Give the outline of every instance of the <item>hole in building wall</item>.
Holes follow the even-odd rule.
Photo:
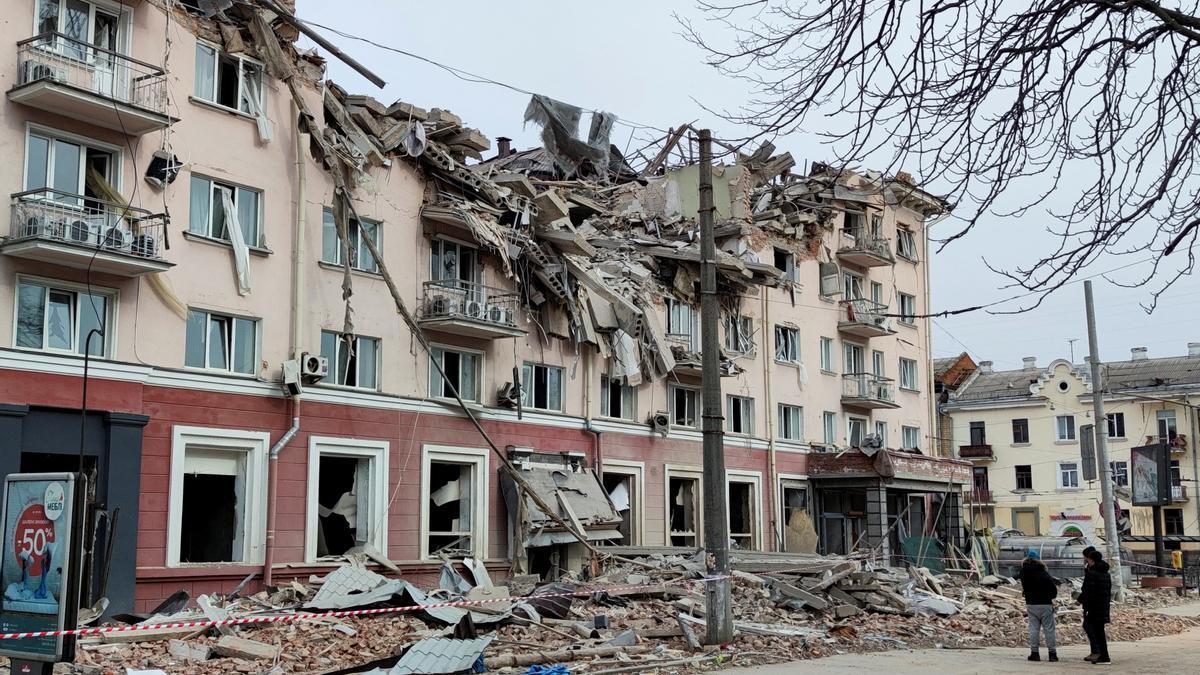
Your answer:
[[[427,547],[430,554],[473,555],[471,511],[473,470],[470,465],[436,462],[430,462],[429,469],[430,500],[428,511],[428,538]]]
[[[633,544],[632,531],[632,514],[633,476],[605,472],[603,479],[603,487],[623,519],[618,529],[622,536],[618,539],[608,541],[620,545],[629,545]]]
[[[670,478],[668,488],[670,499],[670,544],[674,546],[696,546],[698,541],[697,537],[696,518],[698,506],[697,498],[698,494],[698,480],[693,478]]]

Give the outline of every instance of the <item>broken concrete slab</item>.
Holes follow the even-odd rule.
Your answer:
[[[281,654],[281,647],[235,636],[229,635],[220,638],[213,648],[213,653],[219,656],[254,660],[265,659],[275,659]]]
[[[187,661],[198,662],[209,660],[212,650],[207,644],[194,643],[177,639],[171,639],[168,643],[168,652],[176,658]]]

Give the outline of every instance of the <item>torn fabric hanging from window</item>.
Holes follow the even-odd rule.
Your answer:
[[[524,121],[537,123],[543,127],[542,139],[545,149],[549,152],[558,168],[565,174],[578,175],[583,171],[585,163],[590,166],[590,174],[603,179],[607,178],[610,157],[609,136],[616,117],[610,113],[593,111],[587,142],[579,138],[579,127],[584,109],[543,96],[534,94],[528,105],[524,117]]]
[[[251,290],[249,259],[249,250],[239,220],[239,214],[233,203],[231,191],[223,187],[217,187],[220,193],[225,221],[225,229],[229,237],[233,249],[239,295],[243,296],[249,294]]]

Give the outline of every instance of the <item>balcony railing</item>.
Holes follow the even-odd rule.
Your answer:
[[[5,254],[75,267],[86,268],[90,266],[99,271],[128,276],[164,270],[172,265],[163,258],[163,245],[167,216],[142,209],[85,196],[48,189],[36,189],[12,195],[10,230],[0,247]]]
[[[892,322],[891,318],[886,316],[888,309],[887,305],[862,298],[843,300],[840,303],[839,331],[862,337],[876,337],[889,335],[894,333],[891,327]]]
[[[1182,485],[1171,485],[1171,502],[1184,502],[1188,501],[1188,495],[1186,486]]]
[[[868,408],[894,408],[899,407],[895,399],[894,381],[888,378],[868,373],[851,373],[843,375],[842,381],[843,385],[842,400],[844,404]]]
[[[518,327],[518,297],[516,293],[471,282],[459,280],[428,281],[424,285],[424,295],[418,319],[424,324],[471,337],[511,337],[521,335],[526,332]]]
[[[986,504],[993,503],[993,499],[992,492],[987,488],[983,488],[973,487],[968,494],[971,503],[976,504]]]
[[[990,444],[973,444],[969,445],[963,445],[959,447],[959,454],[960,458],[968,459],[973,458],[981,458],[990,459],[994,458],[992,447]]]
[[[49,32],[18,42],[16,86],[9,93],[9,97],[23,103],[133,134],[142,133],[168,125],[175,120],[168,116],[168,95],[166,74],[163,69],[117,52],[95,46],[56,32]],[[43,91],[36,85],[53,85],[60,88],[55,91]],[[114,106],[125,107],[125,110],[113,110]]]
[[[842,229],[838,251],[839,257],[846,258],[852,263],[869,267],[888,265],[896,263],[888,239],[873,234],[865,228]]]

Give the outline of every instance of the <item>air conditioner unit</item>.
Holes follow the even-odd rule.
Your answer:
[[[521,397],[520,386],[507,381],[498,393],[498,404],[503,406],[512,407],[516,407],[520,402]]]
[[[301,362],[297,360],[290,360],[282,363],[282,387],[285,395],[292,397],[299,396],[302,392]]]
[[[499,306],[489,306],[487,312],[488,320],[493,323],[503,325],[512,325],[512,321],[511,312],[508,308]]]
[[[105,231],[102,243],[104,248],[122,250],[126,249],[131,238],[130,234],[118,227],[108,227]]]
[[[96,243],[96,237],[97,233],[93,225],[83,220],[74,220],[65,223],[66,238],[74,242],[86,244],[92,244]]]
[[[25,220],[21,233],[21,237],[38,237],[49,235],[47,224],[48,225],[46,218],[40,215],[30,215]]]
[[[23,83],[28,83],[40,80],[67,80],[65,70],[55,68],[49,64],[30,59],[23,63],[24,71]]]
[[[322,356],[305,352],[301,354],[300,364],[302,380],[309,383],[313,383],[319,381],[328,375],[329,371],[329,364],[328,359]]]
[[[668,413],[660,411],[651,415],[647,421],[653,431],[665,437],[669,434],[671,426],[670,417]]]
[[[130,249],[133,254],[150,258],[156,257],[157,253],[157,242],[151,235],[137,235],[133,240]]]
[[[485,307],[481,302],[473,300],[465,302],[465,311],[466,315],[472,318],[481,319],[485,316]]]

